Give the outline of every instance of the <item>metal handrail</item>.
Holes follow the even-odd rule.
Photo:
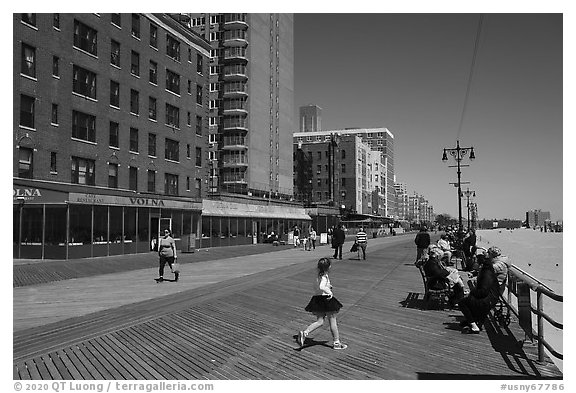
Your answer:
[[[538,341],[538,361],[544,362],[544,346],[554,356],[559,359],[563,359],[563,354],[558,352],[545,340],[544,335],[543,320],[548,321],[552,326],[563,330],[563,324],[555,320],[543,311],[543,301],[542,294],[555,301],[563,302],[563,296],[556,293],[547,286],[526,272],[514,265],[508,264],[508,274],[509,278],[506,285],[508,293],[508,299],[502,298],[508,307],[513,311],[516,316],[519,316],[519,311],[513,307],[511,299],[512,294],[517,295],[514,290],[510,276],[514,276],[517,280],[527,284],[531,291],[535,292],[537,296],[537,306],[535,309],[530,302],[530,311],[537,316],[537,331],[535,335],[533,331],[527,332]]]

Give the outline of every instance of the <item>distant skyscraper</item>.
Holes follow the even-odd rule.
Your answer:
[[[299,117],[300,121],[300,132],[313,132],[322,130],[321,125],[321,113],[322,109],[315,105],[311,104],[309,105],[300,107],[300,113]]]

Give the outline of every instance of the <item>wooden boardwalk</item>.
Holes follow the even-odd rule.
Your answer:
[[[421,278],[413,263],[415,255],[412,236],[370,240],[367,261],[348,259],[334,262],[331,277],[336,296],[345,306],[337,316],[342,340],[350,346],[345,352],[331,350],[331,336],[327,326],[313,334],[302,350],[294,342],[294,335],[314,320],[303,308],[311,296],[316,260],[332,251],[325,247],[309,252],[291,249],[273,253],[187,265],[181,282],[156,284],[152,280],[155,269],[143,269],[110,277],[97,276],[15,289],[13,379],[133,379],[137,380],[186,379],[294,380],[339,379],[506,379],[510,378],[561,379],[563,375],[548,358],[544,364],[537,363],[536,346],[518,343],[525,337],[515,322],[503,330],[491,320],[480,335],[462,335],[458,326],[461,314],[458,310],[439,310],[424,304]],[[40,310],[47,306],[60,317],[18,318],[26,310]],[[85,297],[80,294],[90,281],[100,290]],[[17,304],[16,290],[25,299]],[[65,311],[77,298],[73,311]],[[54,300],[60,294],[61,304]]]

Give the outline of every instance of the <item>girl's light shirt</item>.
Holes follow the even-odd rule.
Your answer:
[[[332,290],[332,286],[330,282],[330,280],[327,274],[325,274],[316,279],[316,295],[320,295],[333,296]]]

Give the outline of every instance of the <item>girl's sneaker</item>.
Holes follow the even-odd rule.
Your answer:
[[[304,331],[299,331],[297,339],[297,342],[300,347],[303,347],[305,342],[305,335]]]
[[[347,348],[348,346],[345,344],[338,342],[333,344],[333,349],[336,350],[343,350]]]

